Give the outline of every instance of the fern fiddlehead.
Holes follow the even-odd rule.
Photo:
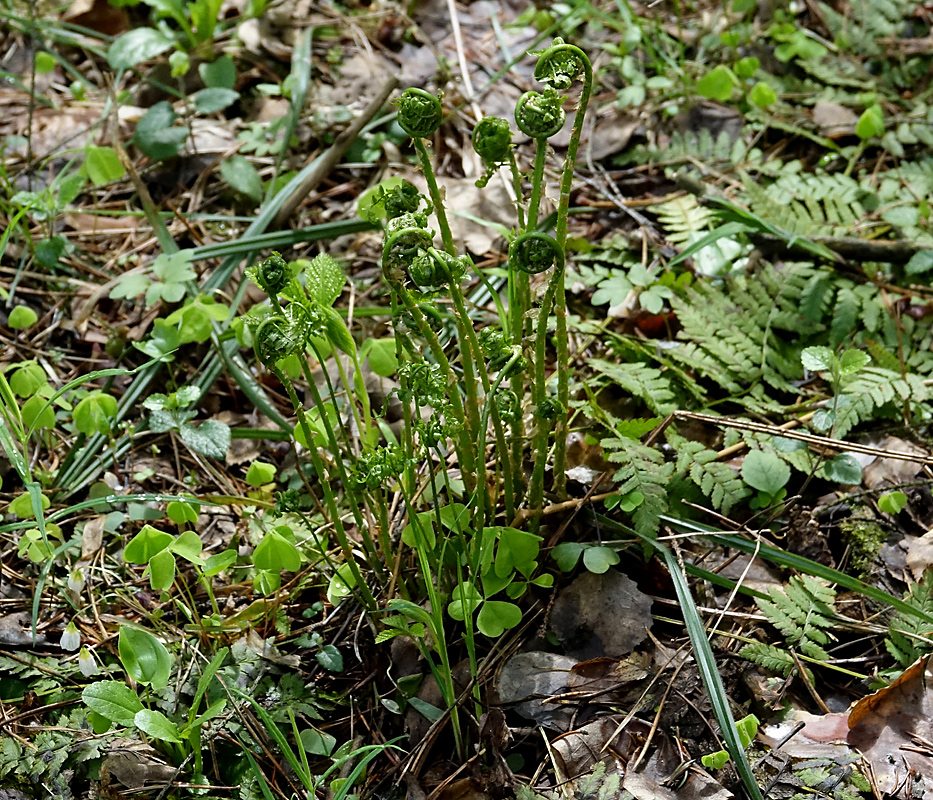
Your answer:
[[[528,274],[538,274],[552,267],[562,269],[564,265],[564,250],[552,236],[539,232],[532,232],[521,235],[514,240],[509,246],[509,265]]]
[[[416,88],[407,88],[395,103],[398,107],[398,123],[405,132],[414,139],[428,138],[439,128],[443,118],[442,106],[439,98],[422,89]]]
[[[517,125],[521,132],[533,139],[537,140],[550,138],[560,131],[566,119],[566,115],[562,107],[563,99],[555,89],[548,87],[544,92],[530,91],[523,94],[516,104],[514,115]]]

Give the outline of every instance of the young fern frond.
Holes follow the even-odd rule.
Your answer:
[[[649,409],[660,416],[665,416],[676,409],[677,405],[670,381],[662,371],[640,362],[616,363],[599,359],[592,359],[589,365],[626,392],[643,400]]]

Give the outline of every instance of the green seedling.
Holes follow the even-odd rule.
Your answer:
[[[754,715],[749,715],[737,721],[735,725],[742,747],[747,748],[755,738],[761,721]],[[701,763],[708,769],[722,769],[730,759],[729,752],[724,749],[701,757]]]

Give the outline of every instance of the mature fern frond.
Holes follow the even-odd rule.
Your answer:
[[[933,625],[916,615],[910,615],[898,612],[889,624],[889,634],[885,641],[886,649],[903,667],[907,667],[922,656],[933,651]],[[933,570],[928,570],[919,582],[913,584],[904,595],[903,601],[927,615],[933,614]]]
[[[929,396],[929,391],[920,376],[908,373],[903,377],[896,372],[878,367],[866,367],[852,380],[844,385],[842,393],[835,400],[836,419],[834,430],[834,435],[841,438],[860,422],[873,417],[889,415],[895,411],[894,406],[899,406],[906,402],[925,402]],[[885,409],[890,404],[891,408]]]
[[[710,500],[715,508],[724,514],[728,514],[731,508],[750,494],[748,487],[737,472],[728,465],[717,460],[718,455],[716,451],[706,448],[699,442],[688,440],[682,437],[669,435],[668,440],[677,450],[677,473],[687,475],[702,491]]]
[[[879,39],[898,36],[905,20],[917,5],[913,0],[858,0],[847,6],[847,11],[843,15],[828,3],[819,3],[822,15],[833,36],[844,36],[854,52],[867,55],[877,55],[883,51]]]
[[[773,645],[762,643],[753,643],[744,646],[739,652],[740,656],[770,670],[786,676],[796,668],[796,664],[791,654]]]
[[[621,465],[613,477],[619,483],[618,492],[623,495],[638,491],[644,498],[632,513],[635,528],[642,534],[653,536],[657,533],[659,516],[668,510],[667,486],[674,470],[674,465],[665,462],[664,457],[660,452],[633,439],[621,438],[609,438],[601,440],[601,446],[607,453],[610,461]]]
[[[756,603],[768,619],[784,636],[788,643],[812,658],[820,660],[829,660],[829,655],[823,647],[832,640],[827,632],[833,625],[835,589],[808,575],[793,577],[783,591],[773,587],[769,592],[770,600],[756,599]]]
[[[648,407],[658,415],[665,416],[673,411],[677,406],[669,379],[660,370],[639,362],[617,363],[593,358],[589,363],[595,370],[608,378],[626,392],[643,400]]]
[[[796,174],[785,174],[768,186],[762,186],[746,177],[745,187],[751,211],[786,231],[802,236],[823,235],[847,236],[866,214],[860,202],[861,188],[856,180],[842,174]]]
[[[674,244],[685,244],[696,238],[696,234],[706,230],[714,218],[709,208],[700,205],[696,197],[692,195],[682,195],[660,204],[651,206],[650,210],[658,215],[658,220],[665,232],[668,241]]]

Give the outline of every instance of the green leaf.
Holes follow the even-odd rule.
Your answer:
[[[234,62],[228,55],[223,55],[212,62],[204,62],[199,65],[198,72],[207,87],[233,89],[236,83],[237,74]]]
[[[508,527],[497,528],[498,544],[495,560],[495,574],[500,577],[505,577],[517,570],[527,572],[539,553],[541,537],[531,533]]]
[[[125,684],[114,681],[98,681],[84,688],[82,695],[82,699],[89,709],[110,721],[120,725],[129,726],[135,724],[135,714],[144,709],[136,693],[129,689]]]
[[[587,549],[587,545],[581,543],[571,542],[565,542],[557,545],[551,552],[552,557],[563,572],[569,572],[573,570],[577,564],[583,551]]]
[[[871,360],[870,356],[865,352],[858,350],[846,350],[839,360],[839,370],[842,375],[850,375],[859,371],[867,365]]]
[[[490,638],[497,638],[507,629],[517,626],[522,620],[521,609],[515,604],[503,601],[485,601],[477,617],[476,623],[479,631]]]
[[[254,487],[259,487],[274,481],[276,473],[276,468],[274,465],[259,461],[255,461],[250,464],[246,477],[247,484]]]
[[[183,441],[190,447],[197,452],[212,458],[224,458],[229,447],[231,438],[229,426],[217,420],[206,420],[196,428],[190,425],[186,425],[180,428],[179,433]]]
[[[463,582],[450,593],[451,601],[448,605],[447,609],[450,616],[457,621],[463,621],[475,611],[483,602],[483,597],[479,590],[471,582]]]
[[[150,584],[153,590],[160,591],[167,591],[172,585],[175,579],[176,567],[176,560],[170,551],[166,549],[153,556],[149,561],[149,572]]]
[[[81,432],[89,436],[95,433],[108,434],[116,418],[117,410],[117,402],[115,398],[101,391],[95,391],[80,401],[74,408],[73,417],[76,428]]]
[[[236,561],[237,557],[237,552],[229,549],[213,555],[206,559],[202,573],[206,577],[210,577],[218,574],[226,569]]]
[[[166,512],[169,517],[176,525],[189,524],[193,524],[197,522],[198,513],[196,508],[192,504],[179,501],[172,501],[167,505]]]
[[[353,589],[356,585],[356,579],[349,564],[343,563],[335,572],[331,577],[328,584],[327,595],[327,599],[332,605],[337,606],[343,599],[351,594]]]
[[[323,668],[333,672],[342,672],[344,668],[344,662],[343,657],[339,650],[333,645],[324,645],[316,655],[317,661]]]
[[[57,62],[53,54],[46,51],[36,51],[34,58],[35,70],[37,74],[43,75],[51,73],[55,69]]]
[[[125,547],[123,553],[124,560],[133,564],[147,564],[152,557],[166,549],[174,539],[172,535],[158,530],[147,524],[141,529]]]
[[[151,282],[148,276],[142,273],[128,273],[121,276],[109,293],[110,299],[131,299],[140,296],[145,293]]]
[[[21,329],[30,327],[38,321],[38,315],[33,309],[22,305],[12,309],[8,316],[7,324],[10,329]]]
[[[775,494],[786,485],[790,477],[790,468],[778,455],[758,450],[752,450],[745,457],[741,470],[742,477],[748,485],[753,488],[771,495]]]
[[[301,730],[299,738],[305,751],[313,755],[324,756],[330,756],[336,745],[336,738],[329,734],[312,728]]]
[[[92,145],[88,145],[85,151],[84,168],[91,182],[98,186],[102,186],[122,178],[125,174],[125,169],[113,147],[100,147]]]
[[[826,347],[819,346],[817,347],[808,347],[803,350],[801,354],[801,361],[804,368],[812,372],[828,371],[832,369],[834,356],[833,351]]]
[[[196,92],[193,98],[196,111],[200,114],[207,115],[215,113],[227,108],[239,99],[240,93],[231,88],[209,87]]]
[[[709,754],[701,756],[701,763],[708,769],[717,770],[722,769],[729,760],[729,754],[725,749]]]
[[[338,262],[331,256],[325,253],[321,253],[309,262],[302,262],[306,278],[306,290],[311,301],[321,306],[331,306],[339,297],[346,282],[346,277]]]
[[[190,133],[188,128],[174,125],[177,116],[168,101],[160,101],[151,107],[138,122],[132,141],[148,157],[157,161],[169,158],[177,154]]]
[[[933,269],[933,250],[918,250],[910,259],[905,266],[905,271],[907,275],[914,275],[928,272]]]
[[[728,101],[732,95],[735,78],[731,71],[725,65],[719,65],[704,76],[697,84],[697,91],[702,97],[723,102]]]
[[[262,180],[254,166],[244,157],[238,154],[223,160],[220,167],[220,173],[223,178],[233,190],[253,200],[257,204],[262,200],[263,192]]]
[[[47,404],[46,399],[40,396],[32,396],[23,405],[21,411],[22,418],[26,427],[38,430],[42,429],[49,430],[55,428],[55,415],[51,406]]]
[[[120,36],[112,43],[107,52],[107,60],[111,68],[115,70],[121,70],[130,68],[149,60],[173,47],[175,41],[149,26],[132,30]]]
[[[199,536],[193,531],[189,530],[181,533],[167,549],[190,562],[199,566],[203,563],[201,556],[203,545]]]
[[[134,722],[137,728],[157,740],[175,743],[182,743],[177,726],[159,711],[141,709],[134,715]]]
[[[166,284],[179,284],[197,279],[197,274],[189,265],[195,253],[190,249],[183,249],[171,254],[160,253],[153,262],[151,266],[153,274]]]
[[[37,394],[40,389],[48,385],[46,375],[41,366],[35,361],[22,362],[20,367],[13,372],[9,379],[9,385],[13,392],[20,397],[26,398]]]
[[[859,485],[862,480],[862,467],[852,454],[842,453],[823,464],[823,474],[826,479],[848,485]]]
[[[752,104],[761,108],[765,108],[774,104],[777,100],[777,95],[772,87],[764,81],[760,81],[753,86],[749,91],[748,98]]]
[[[35,518],[35,512],[33,508],[31,496],[28,492],[24,492],[11,501],[8,506],[8,511],[23,519],[31,519]],[[47,510],[50,506],[50,500],[44,495],[42,495],[42,506],[43,510]]]
[[[881,495],[878,499],[878,507],[881,512],[897,515],[906,506],[908,499],[907,495],[903,492],[899,491],[892,491]]]
[[[168,683],[171,671],[172,659],[164,645],[151,634],[146,631],[124,625],[120,629],[118,643],[119,657],[128,674],[140,683],[148,685],[157,690],[165,687]]]
[[[377,339],[367,339],[364,345],[365,353],[368,357],[370,369],[377,375],[384,377],[390,377],[397,371],[398,363],[396,352],[395,337]]]
[[[737,76],[744,79],[749,79],[753,77],[760,65],[759,59],[755,57],[749,56],[741,59],[735,63],[734,69]]]
[[[880,105],[876,104],[866,109],[860,117],[856,125],[856,133],[859,138],[864,141],[874,137],[882,137],[885,131],[884,118],[883,110]]]
[[[597,574],[603,574],[612,566],[619,563],[620,558],[617,552],[607,547],[590,547],[585,550],[583,554],[583,563],[589,572]]]
[[[286,570],[294,572],[300,568],[301,562],[301,557],[297,548],[280,534],[270,530],[263,537],[253,554],[253,560],[256,567],[263,570]]]

